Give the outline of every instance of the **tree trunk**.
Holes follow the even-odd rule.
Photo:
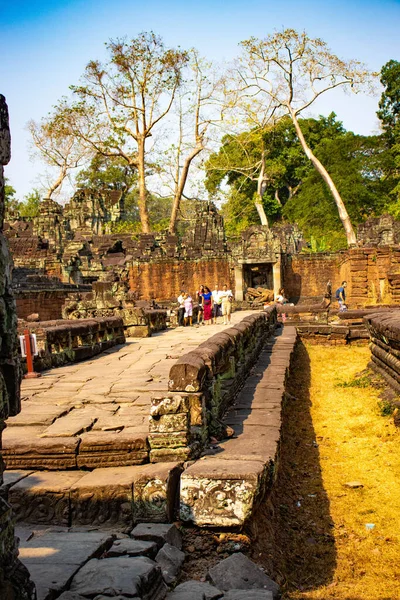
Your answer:
[[[182,196],[186,183],[191,163],[196,156],[203,150],[203,147],[196,147],[186,159],[181,173],[177,182],[171,214],[169,228],[169,233],[175,233],[176,227],[176,222]]]
[[[261,166],[260,173],[257,180],[257,194],[258,198],[255,202],[255,206],[257,210],[261,223],[261,225],[265,226],[269,226],[267,217],[263,206],[262,201],[263,194],[265,190],[265,164],[264,162],[265,158],[263,152],[262,162]]]
[[[260,201],[256,201],[255,204],[261,223],[261,225],[269,227],[267,226],[269,226],[267,216],[266,216],[264,208],[261,202]]]
[[[148,211],[147,206],[147,194],[145,178],[145,139],[138,139],[138,155],[137,159],[139,192],[139,201],[138,199],[139,212],[142,228],[142,233],[149,233],[151,229],[150,228],[150,224]]]
[[[336,204],[341,221],[345,230],[347,241],[349,247],[357,245],[356,235],[352,226],[351,221],[344,203],[335,185],[328,172],[309,147],[302,132],[295,113],[289,106],[289,112],[291,117],[298,137],[302,147],[306,155],[328,186],[332,194]]]

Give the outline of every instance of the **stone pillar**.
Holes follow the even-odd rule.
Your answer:
[[[280,290],[282,286],[281,283],[281,258],[280,254],[278,255],[277,256],[277,262],[273,264],[273,281],[274,299],[279,294],[279,290]]]
[[[243,265],[238,265],[240,266],[235,266],[234,272],[235,276],[235,300],[239,302],[241,302],[244,300],[243,295]]]
[[[4,210],[4,165],[8,164],[11,154],[11,141],[9,127],[8,111],[4,96],[0,95],[0,310],[2,317],[0,321],[0,447],[1,450],[1,434],[8,416],[16,415],[20,410],[20,368],[17,350],[17,323],[15,302],[11,289],[11,269],[12,263],[8,248],[3,232]],[[33,600],[36,596],[35,588],[29,577],[29,572],[17,558],[17,549],[14,534],[14,524],[12,519],[11,508],[4,497],[0,493],[0,600]],[[0,456],[0,487],[3,479],[4,464]]]

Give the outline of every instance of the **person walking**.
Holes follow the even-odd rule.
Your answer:
[[[222,311],[221,312],[222,296],[221,294],[223,292],[219,290],[219,288],[218,284],[215,284],[215,288],[212,293],[213,301],[213,320],[214,324],[217,324],[217,320],[220,315],[221,317]]]
[[[178,326],[183,326],[184,324],[184,315],[185,311],[184,300],[184,295],[185,293],[182,289],[179,296],[177,299],[179,305],[178,308]]]
[[[221,305],[223,320],[223,324],[226,325],[231,322],[231,312],[232,308],[233,296],[232,292],[225,283],[222,291],[220,294],[221,300]]]
[[[184,296],[184,322],[185,326],[192,325],[193,306],[193,302],[191,297],[189,293],[185,293]]]
[[[204,285],[200,285],[199,289],[196,293],[197,298],[198,302],[198,312],[197,321],[200,326],[201,323],[205,324],[204,321],[203,299],[204,289]]]
[[[204,322],[208,325],[210,325],[212,321],[213,299],[212,293],[211,292],[208,286],[204,286],[204,292],[202,296],[203,300],[203,312]]]
[[[346,311],[347,307],[345,302],[346,298],[346,292],[345,292],[347,285],[347,281],[343,281],[341,285],[336,291],[335,296],[338,303],[340,313],[341,312]]]

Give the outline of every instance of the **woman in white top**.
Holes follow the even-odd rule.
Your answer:
[[[231,289],[228,290],[227,285],[223,285],[223,289],[220,293],[220,297],[222,301],[222,308],[223,324],[226,325],[231,322],[231,315],[233,296]]]

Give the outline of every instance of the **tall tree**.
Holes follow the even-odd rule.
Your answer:
[[[27,126],[32,138],[33,147],[35,155],[39,155],[43,161],[57,173],[55,177],[51,179],[47,190],[46,197],[51,198],[54,193],[59,190],[70,171],[79,167],[84,163],[87,158],[87,151],[71,130],[69,126],[70,114],[70,108],[65,100],[61,100],[49,115],[44,118],[38,123],[33,120],[29,121]]]
[[[216,124],[220,123],[223,117],[225,106],[222,93],[224,77],[216,73],[211,64],[199,56],[198,50],[192,49],[188,52],[188,62],[184,74],[184,81],[178,94],[176,130],[177,134],[176,141],[169,149],[160,166],[165,175],[169,169],[172,186],[173,201],[168,231],[174,234],[181,204],[190,171],[196,158],[206,150],[210,139],[211,131]]]
[[[372,74],[357,60],[343,61],[331,52],[323,40],[310,38],[305,32],[300,33],[292,29],[286,29],[268,36],[263,40],[252,38],[242,42],[243,54],[237,64],[239,89],[246,102],[253,97],[259,104],[264,97],[268,112],[277,115],[288,114],[292,120],[302,147],[307,157],[324,180],[334,198],[349,246],[356,244],[356,237],[345,205],[331,177],[325,167],[312,151],[305,138],[299,123],[299,115],[311,106],[322,94],[339,87],[345,87],[355,92],[371,83]]]
[[[129,41],[122,39],[112,40],[106,45],[110,58],[104,65],[98,61],[92,61],[87,65],[83,78],[82,85],[72,87],[73,92],[81,99],[75,106],[75,111],[79,116],[80,127],[74,131],[86,144],[97,152],[106,156],[118,156],[137,169],[139,193],[139,211],[143,232],[150,232],[150,224],[147,203],[148,195],[146,180],[148,166],[146,142],[153,136],[155,128],[170,111],[181,82],[181,71],[187,60],[187,53],[178,49],[166,48],[161,38],[152,32],[148,33],[144,32]],[[82,120],[86,123],[82,127]]]
[[[400,62],[391,60],[382,67],[380,80],[384,90],[380,98],[379,107],[377,114],[381,122],[383,131],[383,138],[386,147],[386,151],[385,177],[391,189],[391,201],[388,202],[386,208],[397,217],[400,217]]]

